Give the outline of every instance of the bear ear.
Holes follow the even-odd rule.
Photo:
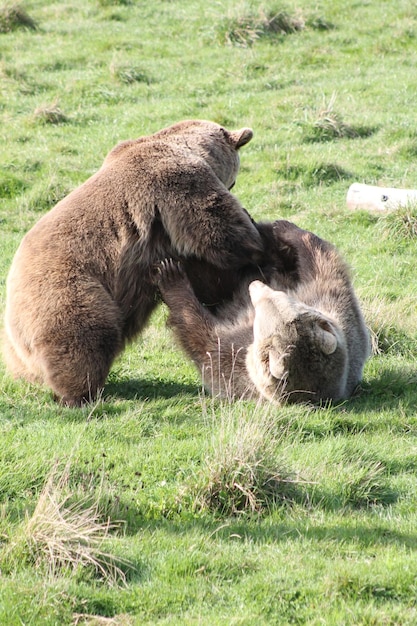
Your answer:
[[[238,149],[248,143],[253,137],[253,133],[252,129],[248,128],[243,128],[236,131],[230,131],[230,136],[235,149]]]
[[[335,330],[326,320],[322,320],[318,322],[317,335],[316,335],[318,342],[320,348],[324,354],[328,355],[333,354],[336,350],[338,344],[337,337]]]

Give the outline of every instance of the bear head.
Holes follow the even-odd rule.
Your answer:
[[[211,121],[197,120],[187,120],[175,124],[152,135],[153,139],[169,140],[188,149],[194,154],[203,158],[212,169],[221,182],[230,190],[234,185],[240,165],[238,153],[239,148],[248,143],[253,138],[253,132],[249,127],[234,131],[228,131],[220,125]]]
[[[322,400],[339,399],[345,386],[347,373],[347,352],[344,334],[336,322],[319,311],[299,301],[282,291],[275,291],[260,281],[253,281],[249,287],[250,297],[255,311],[253,329],[253,343],[248,350],[247,367],[251,379],[262,395],[270,399],[291,402],[318,402]]]

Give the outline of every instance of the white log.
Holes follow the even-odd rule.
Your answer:
[[[417,190],[392,188],[387,188],[357,183],[353,183],[349,188],[347,195],[347,206],[351,209],[365,209],[383,212],[396,209],[401,206],[405,206],[417,203]]]

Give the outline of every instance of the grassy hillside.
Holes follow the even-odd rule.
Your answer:
[[[233,191],[256,219],[286,218],[336,243],[348,261],[373,335],[374,351],[366,366],[361,393],[341,405],[319,408],[258,406],[250,402],[216,403],[203,394],[196,370],[179,351],[165,326],[166,310],[160,307],[148,328],[114,365],[99,403],[79,410],[56,406],[50,391],[11,380],[0,363],[0,624],[119,624],[202,624],[206,625],[299,624],[416,624],[417,421],[417,211],[414,205],[387,216],[346,209],[346,194],[351,182],[417,188],[417,137],[415,107],[417,13],[412,0],[344,3],[340,0],[279,3],[182,1],[78,0],[56,2],[28,0],[19,5],[0,2],[0,306],[3,310],[7,271],[22,236],[55,203],[99,168],[107,152],[119,141],[147,134],[186,118],[210,119],[231,128],[253,127],[255,137],[241,152],[241,171]]]

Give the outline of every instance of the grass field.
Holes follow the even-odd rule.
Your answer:
[[[101,399],[93,406],[73,410],[55,405],[50,391],[11,379],[0,364],[0,623],[6,625],[250,625],[254,624],[415,625],[417,621],[417,211],[412,205],[386,216],[346,209],[346,193],[351,182],[417,188],[417,141],[415,71],[417,60],[417,10],[412,0],[372,0],[350,3],[334,0],[271,3],[188,0],[76,0],[59,2],[28,0],[19,5],[0,2],[0,309],[4,309],[6,273],[23,234],[55,203],[99,168],[107,152],[119,141],[148,134],[184,118],[210,119],[231,128],[253,127],[254,139],[241,151],[241,170],[233,192],[256,219],[287,218],[335,243],[348,261],[373,336],[374,352],[366,365],[361,393],[342,404],[320,408],[259,406],[252,402],[217,403],[202,393],[198,374],[176,346],[165,324],[167,310],[159,308],[145,333],[115,363]]]

